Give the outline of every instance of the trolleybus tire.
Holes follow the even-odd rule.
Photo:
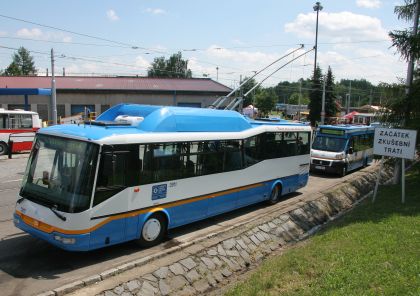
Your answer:
[[[8,152],[8,145],[4,142],[0,142],[0,155],[6,155]]]
[[[279,200],[281,192],[281,186],[277,184],[278,185],[274,186],[270,194],[270,198],[267,201],[268,203],[272,205],[277,203]]]
[[[149,247],[154,246],[158,244],[163,240],[167,233],[167,223],[168,225],[167,219],[165,215],[161,213],[156,213],[152,215],[145,221],[141,230],[139,239],[137,241],[138,244],[143,247]]]

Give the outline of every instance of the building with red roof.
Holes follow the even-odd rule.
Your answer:
[[[210,105],[219,97],[227,94],[232,90],[228,87],[208,78],[193,78],[189,79],[169,78],[125,77],[89,77],[67,76],[56,76],[57,110],[58,117],[67,117],[81,112],[87,108],[92,112],[99,114],[118,103],[131,103],[160,105],[206,107]],[[9,77],[1,76],[0,81],[0,88],[51,88],[51,77],[42,76]],[[49,119],[49,112],[50,96],[29,96],[29,105],[31,110],[38,112],[43,120]],[[24,97],[13,95],[0,96],[1,107],[7,109],[24,109]]]

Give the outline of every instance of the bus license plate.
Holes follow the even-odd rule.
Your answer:
[[[315,169],[321,170],[325,170],[325,167],[323,166],[315,166]]]

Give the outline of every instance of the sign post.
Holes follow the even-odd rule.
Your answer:
[[[405,201],[405,159],[415,159],[415,149],[416,143],[417,131],[413,130],[400,129],[380,128],[375,128],[374,145],[374,154],[378,155],[382,155],[381,163],[376,184],[375,185],[374,195],[372,201],[374,202],[376,197],[377,189],[379,182],[380,175],[383,165],[383,160],[384,156],[396,157],[402,159],[402,203],[406,202]]]

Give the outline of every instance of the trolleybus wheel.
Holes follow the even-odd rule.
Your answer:
[[[2,142],[0,142],[0,155],[4,155],[7,154],[8,150],[8,147],[6,143]]]
[[[158,244],[162,241],[165,236],[167,232],[167,220],[164,214],[158,213],[150,216],[144,223],[140,233],[140,237],[137,241],[140,246],[146,247],[150,247]]]
[[[276,185],[272,190],[270,196],[269,200],[268,198],[268,203],[270,204],[274,204],[278,202],[279,201],[281,188],[280,185]]]

